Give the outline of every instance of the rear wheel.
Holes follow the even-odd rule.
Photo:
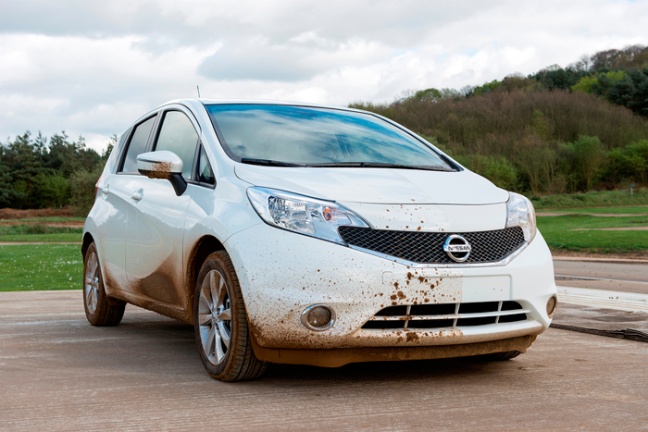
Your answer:
[[[196,344],[204,367],[212,378],[223,381],[238,381],[254,379],[262,375],[266,367],[265,363],[257,359],[254,355],[248,329],[247,315],[235,270],[227,253],[223,251],[210,254],[203,264],[199,273],[195,290],[194,303],[194,327]]]
[[[108,297],[105,291],[98,257],[95,244],[93,242],[87,249],[84,259],[84,277],[83,296],[85,313],[89,323],[95,326],[114,326],[118,325],[122,318],[124,313],[126,303],[120,300]]]

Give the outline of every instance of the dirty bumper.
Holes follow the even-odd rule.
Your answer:
[[[327,364],[343,364],[356,361],[451,357],[507,351],[524,351],[536,336],[549,327],[551,320],[546,311],[547,300],[555,294],[551,257],[543,242],[533,242],[507,265],[448,267],[407,265],[343,246],[260,225],[234,235],[250,237],[246,239],[235,238],[225,244],[236,267],[247,309],[250,331],[259,357],[276,362],[294,363],[293,352],[307,350]],[[334,311],[335,323],[321,332],[307,328],[301,321],[302,312],[313,305],[325,305]],[[303,260],[304,250],[318,250],[320,255],[309,254],[309,260]],[[284,350],[283,354],[273,353],[278,349]],[[319,364],[317,359],[306,364]]]
[[[340,367],[350,363],[437,359],[446,358],[474,356],[515,351],[522,353],[526,352],[527,348],[533,343],[537,336],[530,335],[515,338],[493,341],[468,344],[432,346],[406,347],[395,348],[391,347],[356,348],[330,349],[269,349],[253,344],[255,354],[260,360],[281,364],[298,364],[325,367]]]

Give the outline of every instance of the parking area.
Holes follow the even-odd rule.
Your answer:
[[[211,380],[203,369],[195,349],[191,327],[129,305],[122,324],[114,328],[93,328],[85,320],[79,291],[0,293],[0,431],[64,430],[311,430],[316,426],[339,430],[428,430],[433,426],[438,430],[646,430],[648,391],[648,344],[551,328],[543,334],[527,353],[512,361],[489,363],[472,359],[349,365],[338,369],[275,365],[260,381],[229,384]]]

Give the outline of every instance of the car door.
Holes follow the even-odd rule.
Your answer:
[[[109,293],[114,293],[121,290],[126,290],[128,286],[128,278],[126,274],[125,247],[130,209],[132,201],[132,191],[137,190],[143,177],[137,173],[135,156],[146,151],[157,116],[152,115],[130,128],[121,138],[126,144],[122,143],[112,151],[120,151],[114,171],[102,178],[98,186],[100,192],[96,205],[101,207],[94,218],[101,227],[97,234],[99,237],[97,243],[102,261],[106,288]]]
[[[127,236],[125,243],[125,264],[129,282],[129,288],[134,295],[155,303],[162,308],[171,308],[174,315],[186,309],[187,298],[184,291],[183,240],[186,212],[191,198],[189,194],[177,196],[170,182],[162,179],[152,179],[141,176],[140,180],[131,192],[131,207],[128,218]],[[191,114],[179,108],[163,111],[160,115],[159,126],[152,145],[152,150],[168,150],[177,154],[183,160],[183,177],[188,181],[192,181],[196,152],[199,142],[199,134],[196,130],[198,126],[190,119]]]

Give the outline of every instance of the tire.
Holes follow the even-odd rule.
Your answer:
[[[209,255],[204,262],[198,275],[194,298],[194,329],[196,344],[202,362],[209,375],[216,380],[230,382],[256,379],[264,373],[267,365],[254,356],[248,328],[247,316],[236,272],[227,253],[222,250]]]
[[[94,326],[115,326],[119,324],[123,316],[126,304],[125,302],[114,298],[108,297],[105,291],[102,276],[101,269],[95,244],[93,242],[88,248],[84,257],[84,271],[83,294],[83,300],[86,317],[89,323]]]
[[[507,351],[509,352],[504,352],[489,354],[482,356],[483,359],[487,361],[506,361],[514,358],[517,357],[522,354],[521,352],[517,351]]]

